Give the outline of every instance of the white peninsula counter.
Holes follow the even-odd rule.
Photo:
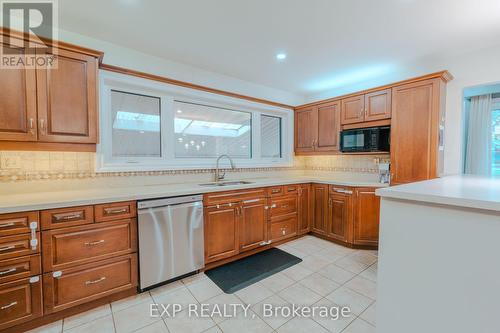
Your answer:
[[[376,190],[381,197],[381,219],[378,280],[377,315],[377,333],[441,333],[445,332],[462,333],[500,333],[500,179],[485,178],[470,176],[453,176],[438,179]]]

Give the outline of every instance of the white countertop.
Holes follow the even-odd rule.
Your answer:
[[[42,189],[33,183],[32,190],[21,192],[14,191],[15,185],[5,184],[14,188],[10,193],[7,189],[0,194],[0,213],[8,213],[24,211],[49,209],[85,205],[133,200],[137,200],[214,192],[280,185],[295,184],[313,182],[346,186],[361,187],[383,187],[388,185],[378,183],[354,176],[342,177],[338,176],[326,177],[302,176],[288,176],[281,178],[266,178],[244,179],[253,183],[233,186],[202,186],[198,184],[207,182],[185,183],[167,183],[164,178],[158,178],[156,183],[151,177],[145,184],[132,184],[125,179],[121,182],[110,183],[106,179],[92,180],[93,185],[80,188],[76,185],[74,189],[52,190],[47,190],[47,182]]]
[[[378,196],[390,198],[417,201],[435,204],[451,205],[461,207],[500,211],[500,178],[491,178],[468,175],[458,175],[456,176],[449,176],[437,179],[379,189],[376,192]]]

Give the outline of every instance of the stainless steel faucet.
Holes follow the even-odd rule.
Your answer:
[[[221,159],[225,157],[230,161],[231,169],[235,169],[235,166],[233,161],[230,156],[226,154],[221,154],[217,159],[215,173],[215,182],[218,182],[224,179],[225,175],[225,171],[222,175],[220,175],[219,164]]]

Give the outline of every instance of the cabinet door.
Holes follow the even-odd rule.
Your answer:
[[[339,151],[340,125],[340,100],[331,104],[318,107],[317,115],[318,119],[317,123],[318,129],[317,141],[315,145],[315,151]]]
[[[310,108],[297,110],[295,112],[295,152],[309,152],[314,151],[314,145],[317,138],[317,109],[313,107]]]
[[[38,108],[39,141],[46,142],[81,143],[97,143],[97,61],[94,57],[59,49],[58,51],[56,68],[37,68]]]
[[[349,241],[349,226],[353,224],[350,223],[351,213],[351,198],[349,194],[339,194],[335,193],[330,195],[328,203],[328,212],[327,235],[330,237],[340,241],[347,242]]]
[[[357,188],[355,191],[354,227],[354,244],[359,245],[378,245],[379,231],[380,202],[380,198],[375,195],[375,188]]]
[[[312,199],[313,219],[311,228],[314,232],[322,234],[326,234],[326,224],[328,216],[328,185],[318,184],[312,184]]]
[[[311,184],[303,184],[305,185],[300,185],[299,190],[298,200],[299,204],[298,205],[298,229],[297,227],[298,234],[304,234],[310,232],[311,212]]]
[[[241,205],[240,234],[240,250],[243,251],[250,250],[261,246],[266,245],[268,232],[268,215],[267,198],[258,198],[256,199],[251,199],[243,201]]]
[[[18,280],[11,282],[0,284],[0,330],[32,320],[41,316],[42,314],[42,283],[39,276],[35,276],[35,277]]]
[[[437,177],[437,166],[440,96],[439,78],[401,86],[393,88],[391,128],[391,181],[392,185],[414,182]]]
[[[353,97],[347,98],[342,100],[341,104],[342,108],[341,109],[341,125],[363,122],[364,120],[365,102],[364,95],[359,95]]]
[[[28,69],[21,67],[17,69],[1,69],[0,80],[0,140],[23,141],[37,141],[37,122],[36,99],[36,78],[34,69]],[[0,42],[0,47],[4,47],[9,48],[12,53],[23,56],[25,53],[25,49],[10,47]],[[11,37],[11,41],[15,42],[17,40]]]
[[[239,253],[239,205],[235,204],[221,204],[221,205],[205,208],[204,221],[205,247],[205,262],[207,263],[230,257]]]
[[[365,121],[372,121],[386,119],[391,119],[391,108],[392,96],[391,89],[385,89],[387,90],[373,92],[365,95]]]

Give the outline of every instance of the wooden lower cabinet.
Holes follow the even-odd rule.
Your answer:
[[[34,255],[3,260],[0,261],[0,283],[17,280],[41,274],[41,259],[39,254]]]
[[[127,290],[137,286],[138,275],[137,268],[137,254],[131,254],[93,263],[44,274],[43,279],[44,311],[47,314],[59,311],[81,304],[107,296],[118,292]]]
[[[39,317],[42,315],[42,282],[40,276],[34,276],[36,277],[26,278],[1,284],[0,285],[0,330],[29,321]]]
[[[380,198],[375,195],[375,188],[355,188],[355,199],[356,203],[354,211],[354,235],[353,243],[356,245],[371,245],[375,246],[378,245],[379,233],[380,202]]]
[[[239,205],[235,204],[222,204],[220,205],[205,207],[204,222],[205,244],[205,262],[208,263],[227,258],[239,254]]]
[[[309,232],[311,227],[311,184],[300,184],[298,192],[298,222],[297,233],[300,235],[305,234]]]
[[[327,236],[346,243],[350,241],[351,235],[350,228],[352,224],[351,222],[352,210],[351,194],[347,193],[332,193],[329,198],[328,205],[328,209]]]
[[[37,231],[36,235],[38,246],[33,247],[29,244],[32,239],[30,233],[1,237],[0,240],[0,260],[19,257],[29,255],[37,254],[40,250],[39,243],[40,245],[40,233]]]
[[[42,241],[43,247],[43,268],[44,272],[49,272],[54,270],[58,270],[76,265],[88,263],[137,251],[137,223],[135,219],[118,221],[58,229],[47,231],[43,231]]]
[[[239,236],[240,251],[246,251],[265,245],[268,237],[268,211],[267,200],[264,196],[263,198],[253,199],[247,200],[242,202],[240,209],[241,214],[240,219],[240,238]]]
[[[319,234],[326,235],[327,233],[328,207],[329,190],[329,186],[324,184],[313,184],[312,187],[311,199],[312,201],[312,220],[311,231],[315,232]]]
[[[270,242],[275,242],[283,240],[291,237],[296,236],[297,220],[296,216],[292,216],[276,221],[271,222]]]

